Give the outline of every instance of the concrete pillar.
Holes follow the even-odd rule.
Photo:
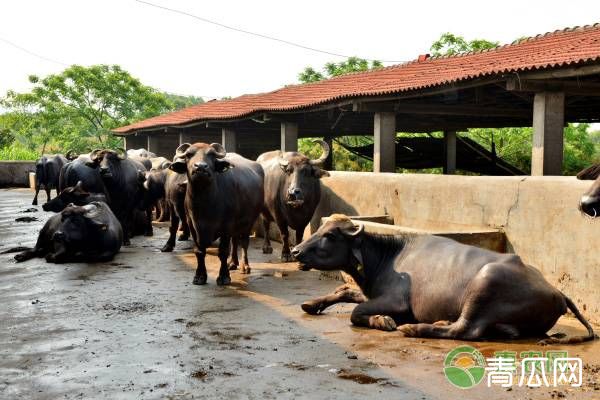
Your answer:
[[[184,144],[182,143],[187,143],[184,140],[184,135],[181,131],[178,136],[179,136],[179,145]]]
[[[129,150],[127,141],[127,137],[125,135],[123,138],[123,147],[126,151]]]
[[[444,131],[444,159],[443,174],[456,174],[456,154],[457,146],[456,131]]]
[[[222,138],[221,143],[227,152],[237,152],[237,136],[235,131],[231,129],[226,128],[222,128]]]
[[[298,127],[297,123],[291,122],[281,122],[281,152],[298,151]]]
[[[389,112],[380,112],[374,114],[374,145],[373,166],[374,172],[395,172],[396,168],[395,163],[395,158],[396,148],[395,144],[396,130],[396,124],[395,113]]]
[[[541,92],[535,94],[533,110],[533,137],[532,154],[531,175],[562,175],[564,130],[564,93],[560,92]]]

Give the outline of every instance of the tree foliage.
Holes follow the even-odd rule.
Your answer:
[[[347,60],[339,62],[334,62],[326,63],[322,71],[320,72],[309,66],[304,69],[304,70],[297,75],[300,82],[305,83],[314,82],[353,72],[358,72],[381,68],[383,66],[381,62],[376,60],[370,61],[356,57],[349,57]]]
[[[499,46],[499,42],[482,39],[476,39],[469,41],[465,40],[462,36],[458,36],[451,33],[443,33],[440,38],[433,43],[430,49],[433,56],[454,55],[467,52],[484,50]]]
[[[95,65],[87,67],[76,65],[72,65],[60,73],[42,77],[34,75],[29,76],[29,80],[33,87],[29,92],[19,93],[9,90],[1,105],[10,111],[0,122],[2,132],[32,149],[64,152],[70,149],[81,151],[95,147],[115,148],[122,146],[122,140],[111,133],[111,129],[176,109],[198,101],[198,98],[187,99],[182,96],[167,95],[145,85],[117,65]]]

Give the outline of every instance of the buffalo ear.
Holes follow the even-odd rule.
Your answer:
[[[315,177],[319,178],[328,177],[330,176],[329,172],[325,170],[318,167],[313,167],[313,173]]]
[[[360,236],[364,231],[365,227],[363,223],[358,225],[352,225],[352,227],[343,228],[342,231],[344,235],[349,237],[356,238]]]
[[[215,171],[218,172],[225,172],[234,166],[227,161],[220,159],[216,159],[215,162]]]
[[[169,169],[177,173],[181,174],[186,172],[187,170],[187,166],[184,160],[180,158],[176,160],[169,166]]]

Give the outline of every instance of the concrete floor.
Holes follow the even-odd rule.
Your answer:
[[[154,238],[137,237],[109,264],[48,264],[41,258],[16,265],[11,254],[0,254],[0,399],[55,399],[59,398],[158,399],[242,398],[261,399],[303,398],[320,399],[336,398],[455,399],[542,399],[555,398],[600,399],[600,342],[561,347],[585,361],[582,388],[487,388],[484,383],[466,391],[454,388],[446,380],[442,372],[443,360],[447,352],[463,342],[405,338],[399,333],[389,333],[352,327],[348,319],[353,305],[337,305],[321,316],[308,316],[298,307],[303,300],[329,292],[341,282],[323,278],[318,272],[297,272],[295,263],[281,264],[276,261],[277,247],[273,255],[262,255],[259,241],[251,241],[250,261],[253,271],[248,277],[234,271],[232,286],[219,288],[215,283],[217,261],[213,251],[209,259],[209,284],[202,287],[192,286],[195,258],[190,251],[191,242],[177,242],[177,250],[170,254],[157,251],[166,240],[167,230],[165,224],[156,224]],[[22,213],[31,206],[32,193],[28,190],[0,190],[0,251],[16,246],[32,246],[43,223],[51,215],[43,212]],[[535,340],[516,343],[471,343],[487,357],[497,350],[536,350]],[[582,334],[582,327],[572,318],[562,318],[554,330]],[[39,218],[33,222],[15,222],[15,218],[25,216]]]

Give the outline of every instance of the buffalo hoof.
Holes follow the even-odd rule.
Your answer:
[[[228,268],[231,272],[231,270],[236,270],[238,269],[238,265],[233,262],[231,262],[228,264]]]
[[[32,205],[36,205],[37,207],[38,203],[37,199],[35,199],[34,201],[33,199]]]
[[[219,286],[229,285],[231,282],[231,278],[228,276],[219,276],[216,281]]]
[[[130,240],[129,239],[125,239],[123,242],[123,245],[126,246],[130,246],[131,244]]]
[[[246,267],[242,267],[240,272],[243,274],[250,274],[251,272],[251,268],[248,266],[244,266]]]
[[[281,261],[284,262],[293,262],[294,260],[294,259],[290,253],[285,253],[281,255]]]
[[[178,241],[185,241],[189,240],[189,235],[187,235],[181,234],[180,236],[179,234]]]
[[[192,283],[195,285],[205,285],[207,282],[207,276],[205,275],[195,275]]]
[[[16,255],[15,254],[14,258],[16,261],[17,262],[21,262],[25,261],[29,259],[26,254],[21,253]]]
[[[390,316],[384,315],[374,315],[369,317],[369,326],[372,328],[385,331],[394,331],[397,327],[395,322]],[[402,325],[405,326],[407,325]]]
[[[398,327],[397,330],[403,333],[405,337],[417,337],[417,324],[405,324]]]
[[[144,234],[144,236],[149,237],[153,236],[153,231],[151,230],[147,231]]]
[[[174,246],[167,244],[160,249],[161,252],[172,252],[174,248]]]
[[[311,315],[317,315],[321,313],[325,308],[322,302],[318,302],[312,301],[307,301],[301,304],[301,307],[303,311]]]
[[[263,254],[272,254],[273,250],[274,249],[270,246],[263,246],[262,249]]]

